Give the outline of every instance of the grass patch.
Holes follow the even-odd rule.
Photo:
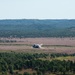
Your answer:
[[[69,56],[63,57],[65,56],[59,56],[61,57],[49,58],[51,57],[43,58],[38,58],[41,60],[50,60],[50,61],[54,60],[58,60],[63,61],[64,60],[69,61],[67,60],[74,61],[75,61],[75,56]]]
[[[2,46],[31,46],[33,45],[27,44],[0,44]]]
[[[64,56],[60,57],[57,57],[52,60],[62,60],[60,61],[67,60],[73,60],[71,61],[75,60],[75,56],[69,56],[63,57]]]
[[[43,47],[75,47],[75,46],[67,45],[43,45]]]

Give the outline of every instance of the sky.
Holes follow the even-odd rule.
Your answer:
[[[75,19],[75,0],[0,0],[0,19]]]

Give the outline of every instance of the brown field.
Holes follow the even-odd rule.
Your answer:
[[[0,38],[0,40],[3,40],[5,42],[0,42],[0,52],[13,51],[19,52],[34,53],[67,53],[72,54],[70,53],[75,53],[75,38],[20,38],[22,39],[18,38]],[[36,49],[32,48],[33,43],[34,44],[43,44],[43,47],[40,49]],[[6,42],[6,40],[13,41],[17,41],[15,42]]]
[[[18,72],[20,74],[24,74],[22,73],[27,72],[31,74],[36,73],[36,71],[31,69],[25,69],[27,70],[23,69],[20,71],[21,70],[16,70],[13,72]]]

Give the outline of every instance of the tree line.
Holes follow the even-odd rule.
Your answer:
[[[18,38],[26,37],[24,38],[29,37],[75,37],[75,20],[36,20],[30,19],[32,20],[27,19],[29,20],[25,19],[21,19],[23,20],[0,20],[0,37],[20,37]]]
[[[75,73],[75,61],[73,61],[67,60],[69,61],[62,60],[64,61],[56,60],[42,60],[37,58],[44,58],[49,57],[53,58],[61,56],[70,56],[66,54],[44,54],[40,53],[42,54],[36,54],[38,53],[35,54],[21,53],[10,52],[10,53],[7,52],[3,53],[5,52],[2,53],[1,51],[0,56],[0,75],[47,75],[45,74],[50,75],[50,74],[61,75],[74,75]],[[25,72],[22,74],[21,74],[17,72],[14,71],[18,70],[21,71],[22,70],[26,70],[27,69],[31,69],[36,71],[36,73],[31,74],[27,72]],[[73,56],[75,56],[75,54],[70,54]]]

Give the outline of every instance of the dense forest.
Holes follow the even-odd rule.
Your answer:
[[[71,56],[75,56],[75,54],[68,54],[70,55],[66,54],[41,54],[43,53],[39,54],[35,53],[37,54],[30,54],[22,53],[8,52],[10,53],[6,52],[4,52],[2,53],[1,51],[0,56],[0,75],[75,75],[75,61],[73,61],[67,60],[69,61],[62,60],[64,61],[58,60],[42,60],[43,57],[43,59],[49,57],[50,57],[50,59],[57,57],[63,56],[61,57]],[[26,69],[32,69],[33,72],[31,73],[25,71],[23,70],[28,70]],[[22,72],[22,70],[25,72],[20,73],[21,70]],[[42,59],[39,59],[40,58]]]
[[[45,20],[31,19],[17,19],[19,20],[16,19],[14,20],[0,20],[0,37],[21,37],[19,38],[24,37],[75,37],[75,20],[68,20],[62,19],[64,20],[60,19],[62,20]]]

